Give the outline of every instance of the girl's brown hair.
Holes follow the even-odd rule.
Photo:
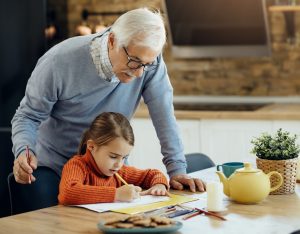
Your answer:
[[[132,128],[129,122],[126,117],[119,113],[111,112],[104,112],[97,116],[92,123],[89,128],[84,133],[81,140],[78,150],[78,154],[85,154],[87,142],[90,139],[94,141],[98,146],[106,145],[113,140],[119,137],[124,138],[132,147],[134,144],[134,136]]]

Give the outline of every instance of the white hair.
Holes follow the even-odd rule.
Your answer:
[[[125,47],[132,43],[135,45],[140,46],[147,47],[154,51],[161,51],[166,41],[166,33],[163,19],[159,11],[153,12],[146,8],[140,8],[133,10],[129,11],[119,17],[114,23],[111,28],[111,30],[115,37],[116,41],[118,47],[125,46]]]

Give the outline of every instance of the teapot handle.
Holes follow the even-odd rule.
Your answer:
[[[272,175],[277,175],[275,176],[279,177],[279,181],[278,184],[270,188],[270,192],[272,192],[276,190],[282,185],[283,181],[282,175],[278,172],[277,171],[274,171],[270,172],[267,174],[269,178],[269,180]]]

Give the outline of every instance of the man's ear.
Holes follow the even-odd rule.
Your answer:
[[[114,35],[111,31],[111,33],[109,33],[108,40],[108,44],[110,49],[113,49],[116,45],[116,40]]]
[[[91,151],[91,152],[95,149],[95,145],[96,146],[94,141],[92,140],[88,140],[87,143],[87,149]]]

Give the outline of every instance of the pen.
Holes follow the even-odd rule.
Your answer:
[[[26,147],[26,154],[27,162],[30,166],[30,154],[28,144]],[[31,175],[29,175],[29,184],[31,184]]]
[[[118,177],[118,178],[123,184],[128,185],[128,183],[117,173],[114,174]]]

